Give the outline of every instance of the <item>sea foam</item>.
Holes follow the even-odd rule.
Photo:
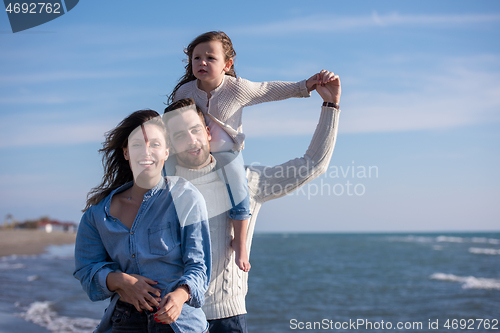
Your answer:
[[[49,330],[49,331],[63,333],[87,333],[93,331],[99,323],[99,320],[84,318],[72,318],[58,315],[52,306],[52,302],[44,301],[46,302],[35,302],[30,305],[25,313],[18,315],[28,321],[32,322]]]
[[[463,289],[491,289],[500,290],[500,280],[498,279],[478,278],[471,276],[466,277],[462,277],[451,274],[435,273],[430,276],[431,280],[432,279],[443,281],[456,282],[461,283]]]
[[[462,243],[466,240],[465,239],[461,237],[443,236],[438,236],[436,239],[437,242],[443,242],[458,243]]]
[[[25,267],[25,265],[20,263],[0,263],[0,270],[18,269],[26,268]]]
[[[474,237],[473,239],[472,237],[472,242],[477,243],[487,243],[496,245],[500,244],[500,240],[498,239],[491,238],[479,237]]]
[[[430,243],[434,241],[434,238],[430,237],[420,236],[408,235],[410,236],[396,237],[391,237],[387,238],[391,241],[396,242],[407,242],[426,243]]]
[[[477,248],[471,247],[473,248],[469,248],[469,252],[475,254],[479,254],[496,255],[500,255],[500,249],[482,248]]]

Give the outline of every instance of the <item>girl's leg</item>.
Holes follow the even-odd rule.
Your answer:
[[[221,172],[227,187],[231,205],[229,215],[234,231],[234,238],[231,244],[235,252],[235,262],[240,269],[246,272],[250,270],[251,266],[249,262],[248,250],[246,244],[248,221],[250,214],[248,186],[244,165],[243,158],[241,153],[230,151],[232,152],[222,152],[212,153],[217,162],[217,167]]]
[[[230,200],[230,206],[232,207],[229,212],[230,219],[245,220],[250,218],[250,210],[248,184],[243,158],[241,152],[227,151],[229,152],[218,152],[212,153],[217,162],[217,168],[222,179],[226,184]]]
[[[246,245],[247,232],[248,226],[248,219],[244,220],[240,220],[230,219],[233,226],[234,232],[234,237],[231,243],[231,246],[235,252],[235,263],[242,271],[247,272],[251,269],[251,265],[249,262],[249,257]]]

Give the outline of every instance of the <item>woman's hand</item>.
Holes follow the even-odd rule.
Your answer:
[[[161,290],[151,287],[159,283],[150,279],[139,275],[122,273],[123,272],[113,272],[108,274],[106,282],[109,290],[117,292],[120,296],[120,300],[132,304],[141,313],[143,308],[153,312],[152,306],[159,307],[161,292]]]
[[[155,315],[155,320],[162,323],[169,324],[177,320],[177,319],[181,313],[183,304],[189,299],[189,293],[187,288],[184,284],[172,292],[166,295],[161,302],[158,310]]]
[[[322,70],[321,72],[314,75],[308,79],[306,84],[309,91],[316,89],[325,102],[331,102],[339,104],[340,100],[341,90],[341,86],[339,76],[330,71]]]

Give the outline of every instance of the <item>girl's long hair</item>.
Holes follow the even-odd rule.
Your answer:
[[[90,191],[87,196],[86,206],[83,211],[85,212],[90,206],[98,203],[112,192],[113,190],[126,183],[133,180],[133,174],[129,165],[129,162],[125,159],[123,149],[128,146],[128,139],[130,134],[144,123],[149,121],[160,126],[165,131],[160,115],[155,110],[141,110],[133,113],[126,118],[116,127],[110,131],[105,133],[105,140],[102,148],[98,151],[103,154],[102,161],[104,172],[101,184]]]
[[[196,80],[196,78],[193,73],[192,66],[192,57],[194,49],[198,44],[206,42],[216,41],[220,41],[222,44],[225,57],[225,61],[235,57],[236,53],[233,47],[231,40],[224,32],[220,31],[211,31],[198,36],[192,41],[184,51],[188,58],[188,62],[185,68],[185,74],[181,77],[179,81],[168,98],[168,103],[173,103],[176,91],[183,85],[191,81]],[[236,73],[234,69],[234,61],[233,64],[228,72],[224,73],[236,78],[237,77]]]

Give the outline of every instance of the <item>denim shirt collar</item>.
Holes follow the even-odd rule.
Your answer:
[[[111,216],[109,212],[110,212],[110,207],[112,199],[113,196],[126,190],[133,186],[134,183],[135,182],[131,181],[119,187],[111,192],[106,201],[104,209],[107,216]],[[144,194],[143,198],[143,202],[146,202],[153,197],[161,190],[165,189],[167,186],[167,182],[165,179],[165,177],[161,177],[161,178],[157,185],[156,185],[150,190]]]

